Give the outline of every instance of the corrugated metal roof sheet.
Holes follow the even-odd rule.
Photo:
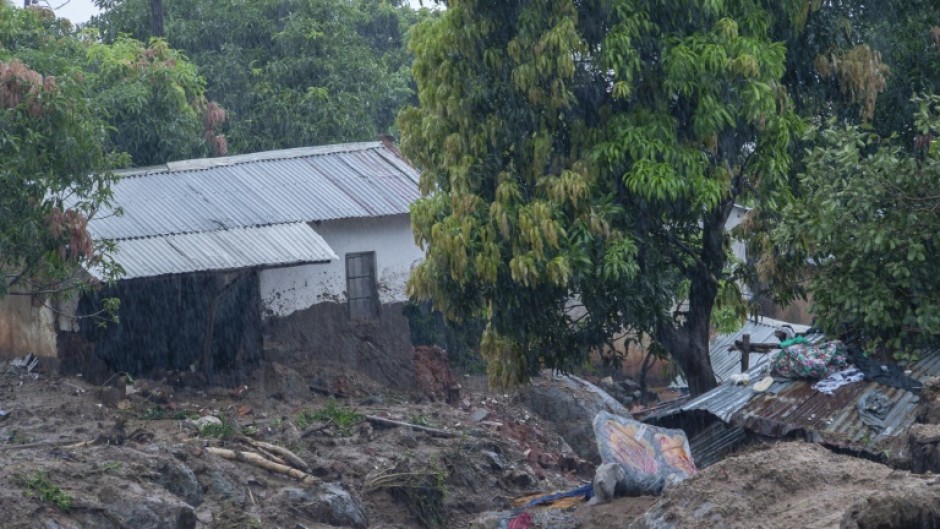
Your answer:
[[[730,379],[731,375],[741,373],[741,351],[731,349],[737,340],[742,340],[745,334],[750,334],[750,343],[779,343],[778,339],[773,332],[782,326],[791,326],[796,334],[802,334],[809,330],[808,326],[790,323],[774,319],[761,317],[757,319],[748,319],[742,327],[734,333],[720,335],[713,339],[709,345],[712,368],[719,383]],[[766,362],[770,353],[751,353],[749,360],[749,367],[755,367]]]
[[[813,381],[799,380],[776,381],[765,393],[756,393],[749,387],[726,383],[697,397],[654,412],[646,419],[655,422],[667,416],[698,411],[707,412],[731,424],[766,436],[782,437],[792,433],[799,433],[813,440],[836,446],[878,454],[883,446],[889,443],[914,423],[919,397],[910,391],[891,387],[872,381],[865,381],[841,387],[830,396],[812,389]],[[875,431],[861,420],[856,403],[868,390],[877,390],[886,395],[890,403],[890,411],[884,420],[885,428],[880,432]],[[923,381],[927,376],[940,376],[940,347],[921,351],[921,359],[909,366],[912,378]],[[766,364],[750,368],[751,381],[755,381],[766,374]]]
[[[735,342],[743,339],[743,335],[750,334],[750,343],[779,343],[778,338],[773,334],[779,327],[788,326],[792,328],[796,334],[803,334],[810,330],[810,326],[796,324],[765,317],[759,317],[755,319],[747,319],[740,329],[733,333],[718,335],[709,342],[709,353],[712,366],[716,379],[720,383],[729,380],[732,375],[741,373],[741,354],[739,350],[733,349]],[[749,370],[764,365],[775,351],[764,353],[750,353],[749,358]],[[687,382],[680,374],[671,386],[682,388],[687,387]],[[814,334],[806,337],[812,341],[821,339],[822,335]]]
[[[88,226],[96,238],[125,239],[299,222],[310,222],[346,218],[383,216],[408,213],[411,203],[419,197],[417,171],[381,142],[370,142],[265,152],[238,156],[174,162],[162,166],[123,172],[121,180],[113,186],[113,207],[123,209],[123,216],[112,215],[113,211],[101,211]]]
[[[128,279],[215,270],[228,270],[261,266],[284,265],[329,261],[338,258],[321,236],[305,223],[294,223],[270,226],[213,231],[209,232],[160,236],[117,241],[116,261],[125,269],[126,275],[121,279]]]

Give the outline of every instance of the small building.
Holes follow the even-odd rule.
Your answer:
[[[251,364],[263,357],[272,361],[334,363],[372,376],[380,381],[400,383],[400,367],[412,360],[408,323],[402,312],[407,299],[404,286],[413,266],[424,257],[411,232],[408,208],[418,196],[418,173],[389,143],[371,142],[283,150],[228,157],[182,161],[124,172],[113,188],[113,210],[100,212],[88,225],[94,238],[115,240],[115,258],[126,273],[116,284],[62,304],[13,295],[0,302],[0,355],[15,356],[32,353],[76,370],[97,362],[110,371],[144,373],[161,368],[208,373]],[[95,315],[109,296],[120,299],[119,323],[102,326]]]

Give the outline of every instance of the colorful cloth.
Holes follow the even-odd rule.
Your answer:
[[[836,372],[846,369],[849,364],[845,347],[840,341],[833,341],[818,345],[809,344],[805,339],[793,339],[781,343],[782,349],[775,357],[771,365],[772,373],[779,376],[796,379],[824,379]]]

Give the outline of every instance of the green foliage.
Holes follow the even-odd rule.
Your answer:
[[[313,412],[306,410],[301,411],[295,418],[295,423],[298,428],[303,429],[314,422],[327,421],[335,425],[338,431],[340,436],[352,436],[352,427],[363,420],[363,415],[351,408],[338,405],[334,399],[330,399],[324,407],[317,411]]]
[[[110,256],[115,248],[110,240],[92,240],[87,229],[88,220],[111,199],[110,187],[117,179],[111,171],[134,163],[152,164],[224,150],[224,138],[217,129],[224,120],[224,111],[203,97],[203,81],[192,64],[160,39],[146,44],[122,36],[111,44],[102,43],[93,30],[75,32],[69,23],[40,8],[16,9],[4,3],[0,5],[0,161],[0,275],[0,297],[8,293],[52,296],[67,295],[91,285],[80,269],[92,270],[106,282],[123,273]],[[102,323],[113,321],[119,302],[110,298],[95,317]]]
[[[403,151],[423,170],[421,186],[425,196],[411,208],[415,239],[427,248],[427,259],[413,271],[409,290],[455,321],[482,318],[487,324],[480,343],[492,383],[517,384],[544,365],[562,369],[580,364],[588,351],[619,332],[653,336],[680,362],[696,393],[715,385],[706,351],[712,311],[730,277],[726,266],[729,241],[723,226],[736,199],[771,204],[785,199],[790,140],[800,124],[780,83],[785,67],[785,49],[775,36],[802,24],[804,2],[684,2],[555,0],[494,3],[470,0],[450,4],[439,20],[426,21],[416,29],[410,46],[417,56],[413,68],[421,104],[400,114]],[[689,310],[672,311],[685,284]]]
[[[107,137],[107,127],[83,96],[85,87],[80,75],[44,76],[17,59],[5,59],[0,47],[0,161],[0,241],[0,297],[10,292],[53,294],[72,289],[83,283],[76,273],[78,267],[99,268],[106,278],[120,271],[109,257],[111,249],[107,241],[93,241],[87,230],[87,219],[110,199],[110,185],[116,179],[109,169],[124,162],[126,157],[104,151],[102,145]],[[0,13],[9,8],[0,6]]]
[[[208,437],[229,440],[233,438],[240,433],[239,426],[231,421],[222,419],[220,424],[209,422],[199,427],[199,434],[204,437]]]
[[[365,491],[385,490],[400,502],[404,503],[422,526],[428,529],[436,529],[446,527],[444,512],[444,502],[447,496],[447,479],[449,474],[442,464],[435,463],[431,464],[405,459],[392,468],[379,470],[366,477]]]
[[[807,116],[834,117],[839,120],[857,123],[867,121],[878,134],[886,137],[896,132],[909,141],[915,134],[908,118],[918,107],[909,100],[913,93],[940,92],[940,34],[934,29],[940,26],[940,3],[930,0],[887,0],[876,2],[850,0],[817,4],[808,18],[805,30],[790,41],[788,52],[788,70],[784,79],[801,114]]]
[[[230,0],[163,0],[166,38],[172,47],[185,52],[207,80],[207,93],[232,114],[228,137],[233,152],[246,152],[338,142],[372,140],[377,134],[391,132],[397,109],[414,98],[409,66],[411,60],[404,47],[405,34],[420,15],[402,2],[383,0],[262,0],[235,3]],[[107,10],[93,22],[107,41],[118,41],[124,32],[144,41],[150,37],[150,0],[98,1]]]
[[[110,152],[127,152],[135,165],[153,165],[173,160],[225,153],[226,145],[221,129],[226,114],[214,103],[210,103],[204,96],[205,80],[197,73],[196,66],[162,40],[152,40],[147,44],[122,35],[110,43],[102,43],[95,29],[73,30],[67,21],[55,18],[49,11],[38,9],[16,9],[0,5],[0,60],[18,59],[45,76],[72,76],[82,79],[81,88],[74,96],[85,98],[88,109],[109,124],[105,149]],[[88,141],[99,140],[93,135]]]
[[[812,129],[806,141],[813,146],[806,152],[804,170],[799,176],[802,197],[782,210],[782,223],[772,232],[776,253],[764,256],[764,278],[779,281],[778,292],[798,288],[793,279],[805,279],[813,301],[811,308],[819,326],[832,333],[849,333],[874,349],[885,348],[903,359],[917,346],[932,342],[940,332],[940,249],[937,239],[940,227],[940,149],[931,140],[940,130],[940,97],[930,96],[912,100],[919,107],[912,123],[919,139],[913,152],[900,145],[896,137],[883,138],[858,127],[828,123],[826,127]]]
[[[63,490],[53,482],[43,470],[38,470],[31,473],[25,474],[16,474],[14,477],[15,482],[24,489],[24,495],[28,497],[35,497],[38,501],[52,505],[62,512],[68,512],[72,506],[73,500],[70,494]]]

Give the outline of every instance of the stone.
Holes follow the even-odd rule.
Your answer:
[[[929,472],[940,473],[940,424],[915,424],[908,429],[908,445],[910,453],[911,471],[919,474]]]
[[[202,503],[203,499],[203,489],[192,469],[180,462],[172,460],[166,460],[158,467],[159,477],[155,480],[167,490],[182,499],[191,506],[196,507]]]
[[[106,507],[107,513],[96,511],[88,511],[83,517],[81,526],[85,529],[113,529],[115,525],[111,518],[119,521],[122,527],[138,529],[195,529],[197,522],[197,518],[193,509],[185,505],[156,501],[141,500],[143,501],[122,501]]]
[[[399,441],[401,445],[407,448],[415,448],[418,446],[418,442],[417,437],[414,431],[410,428],[402,428],[399,437]]]
[[[312,521],[343,527],[351,527],[357,529],[364,529],[368,524],[361,503],[347,491],[338,484],[323,484],[313,491],[294,487],[283,488],[278,494],[281,502],[285,503],[293,511],[302,513]]]
[[[471,420],[476,422],[480,422],[484,420],[488,417],[489,413],[488,409],[482,408],[477,408],[472,411],[470,416]]]
[[[207,487],[209,493],[217,496],[224,501],[231,502],[238,506],[242,507],[247,503],[245,488],[235,483],[223,472],[219,470],[213,470],[208,473],[209,482]]]
[[[608,393],[596,386],[575,376],[553,375],[549,372],[541,377],[533,380],[531,384],[520,391],[520,397],[523,403],[544,421],[550,423],[578,456],[598,464],[600,460],[593,429],[592,422],[597,413],[603,411],[631,418],[629,411]]]
[[[503,456],[493,451],[485,450],[481,451],[481,452],[487,465],[493,470],[503,470],[508,467],[509,463]]]

